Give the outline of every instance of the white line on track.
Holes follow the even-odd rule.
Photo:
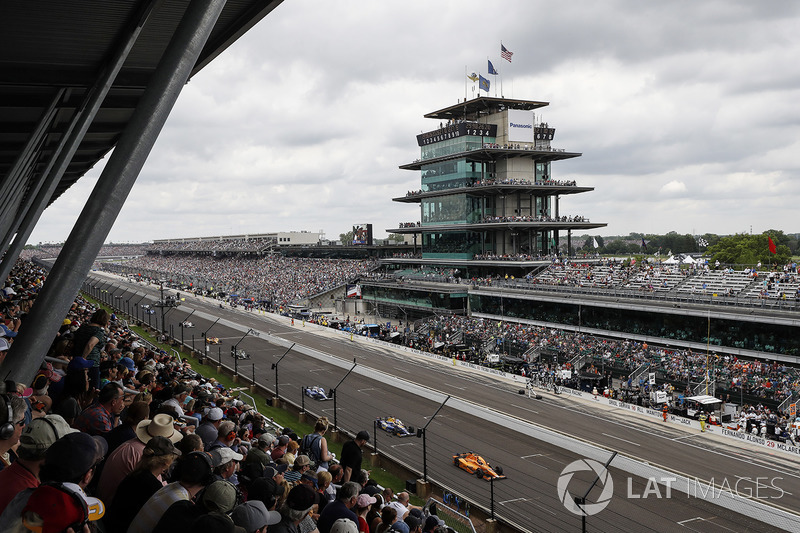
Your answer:
[[[539,414],[539,412],[535,410],[521,406],[513,404],[509,404],[513,407],[537,414]]]
[[[367,388],[365,389],[358,389],[357,392],[361,392],[374,391],[378,389],[374,388]]]
[[[499,501],[498,504],[503,505],[507,504],[508,503],[512,503],[522,501],[522,502],[529,501],[525,498],[516,498],[514,499],[502,501]]]
[[[636,446],[641,446],[640,444],[632,441],[628,440],[612,435],[604,433],[602,433],[602,435],[622,441]]]
[[[408,443],[403,443],[390,446],[393,448],[404,446],[412,445],[415,443],[411,442],[406,442]]]

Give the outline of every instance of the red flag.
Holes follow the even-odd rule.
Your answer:
[[[771,238],[771,237],[768,236],[769,251],[773,254],[777,254],[777,249],[775,244]]]

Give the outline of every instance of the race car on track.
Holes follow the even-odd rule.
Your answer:
[[[471,452],[459,453],[453,456],[453,461],[454,465],[466,471],[471,474],[475,474],[479,479],[505,479],[502,468],[497,465],[493,468],[480,456]]]
[[[305,395],[313,399],[321,401],[327,400],[331,400],[333,398],[327,394],[324,388],[317,386],[313,386],[309,387],[304,387],[303,391]]]
[[[219,338],[215,337],[207,337],[206,339],[206,343],[209,344],[213,345],[217,345],[221,344]]]
[[[376,419],[377,427],[391,434],[401,437],[415,436],[415,429],[410,426],[406,426],[400,419],[393,417],[380,417]]]

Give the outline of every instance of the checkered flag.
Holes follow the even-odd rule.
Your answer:
[[[708,242],[703,238],[699,238],[698,241],[698,245],[701,247],[706,247],[708,246]]]

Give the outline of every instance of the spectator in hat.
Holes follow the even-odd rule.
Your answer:
[[[183,438],[182,434],[175,429],[173,417],[165,414],[157,414],[150,420],[144,420],[138,424],[135,432],[137,437],[128,441],[119,446],[107,459],[98,484],[97,493],[101,500],[111,502],[120,483],[127,475],[133,471],[142,457],[146,444],[153,438],[157,436],[165,437],[175,444]]]
[[[144,505],[129,526],[128,533],[151,533],[168,508],[177,501],[190,500],[205,486],[213,482],[211,458],[204,452],[192,452],[178,460],[174,474],[177,481],[170,483],[157,491]]]
[[[117,489],[103,520],[106,531],[124,531],[145,503],[153,494],[164,486],[163,476],[169,470],[175,459],[182,454],[167,437],[155,436],[149,440],[145,446],[142,456],[133,471],[124,478]]]
[[[238,492],[235,486],[228,481],[216,480],[202,489],[194,500],[181,500],[174,503],[167,509],[151,533],[188,533],[193,531],[190,524],[198,514],[216,513],[222,515],[228,515],[239,502]]]
[[[202,421],[196,429],[195,434],[199,435],[203,441],[204,447],[207,450],[210,446],[217,438],[218,434],[218,430],[223,418],[223,412],[221,408],[212,406],[204,416]]]
[[[109,383],[101,389],[96,403],[82,411],[75,420],[74,427],[91,435],[104,435],[111,431],[117,424],[119,415],[125,407],[123,387],[116,383]]]
[[[233,478],[238,468],[238,464],[244,458],[241,454],[234,452],[231,448],[225,447],[220,447],[211,451],[210,453],[214,467],[214,473],[217,480],[229,480]]]
[[[236,506],[231,514],[234,524],[244,529],[245,533],[266,533],[268,526],[279,524],[281,520],[281,515],[276,511],[269,511],[261,501],[249,501]]]
[[[310,459],[305,455],[299,455],[294,462],[292,468],[283,475],[287,482],[292,483],[296,483],[301,477],[305,473],[310,470]]]
[[[345,443],[342,448],[342,454],[340,462],[343,468],[344,473],[342,481],[347,482],[355,478],[355,475],[361,470],[362,456],[362,447],[370,440],[370,434],[363,430],[358,432],[355,438]]]
[[[437,527],[445,525],[444,522],[435,515],[429,515],[425,520],[422,530],[425,533],[434,533],[434,531]]]
[[[340,518],[345,518],[351,520],[358,529],[358,520],[356,515],[353,511],[356,505],[358,495],[360,488],[358,484],[354,482],[345,482],[339,490],[335,501],[326,505],[323,511],[320,515],[318,526],[320,533],[331,533],[330,530],[333,523]]]
[[[16,531],[40,531],[45,532],[68,531],[90,531],[89,522],[99,520],[102,516],[104,507],[102,502],[96,498],[90,497],[77,485],[70,483],[53,485],[42,485],[32,493],[18,520],[19,525]]]
[[[409,533],[421,533],[422,528],[422,524],[420,518],[410,514],[403,520],[408,528]]]
[[[255,441],[255,444],[245,458],[245,463],[251,463],[255,462],[260,464],[263,468],[267,466],[272,462],[270,454],[272,443],[275,440],[273,435],[269,433],[261,433]]]
[[[367,494],[359,494],[357,498],[355,510],[358,522],[358,531],[361,533],[369,533],[369,524],[367,519],[367,515],[370,510],[372,505],[377,502],[376,498]]]
[[[331,533],[358,533],[359,531],[354,524],[350,520],[341,518],[335,521],[331,528]]]
[[[63,418],[57,415],[46,415],[45,417],[33,419],[24,430],[19,438],[19,445],[17,449],[17,460],[7,468],[0,472],[0,513],[4,510],[11,500],[19,493],[28,488],[36,488],[40,485],[39,473],[49,447],[62,437],[77,430],[70,428]]]
[[[172,397],[161,404],[164,407],[168,407],[174,410],[177,414],[176,420],[183,420],[185,415],[183,407],[185,402],[189,399],[190,388],[187,385],[179,384],[173,388]],[[192,421],[188,422],[192,424]]]
[[[97,466],[102,460],[106,452],[106,444],[104,438],[97,436],[93,437],[77,431],[67,434],[56,441],[46,450],[44,463],[39,470],[39,477],[42,483],[70,483],[75,486],[74,490],[85,496],[85,490],[93,478]],[[14,497],[0,516],[0,531],[9,531],[19,519],[35,489],[29,488],[21,492]]]
[[[313,490],[304,485],[299,485],[290,490],[286,499],[279,511],[281,515],[281,521],[268,530],[272,533],[299,533],[298,526],[303,519],[307,516],[312,509],[316,498]]]
[[[383,498],[381,494],[375,494],[374,497],[376,501],[372,504],[366,516],[367,523],[369,524],[369,529],[370,533],[375,533],[376,529],[378,525],[381,521],[381,509],[383,505]]]

